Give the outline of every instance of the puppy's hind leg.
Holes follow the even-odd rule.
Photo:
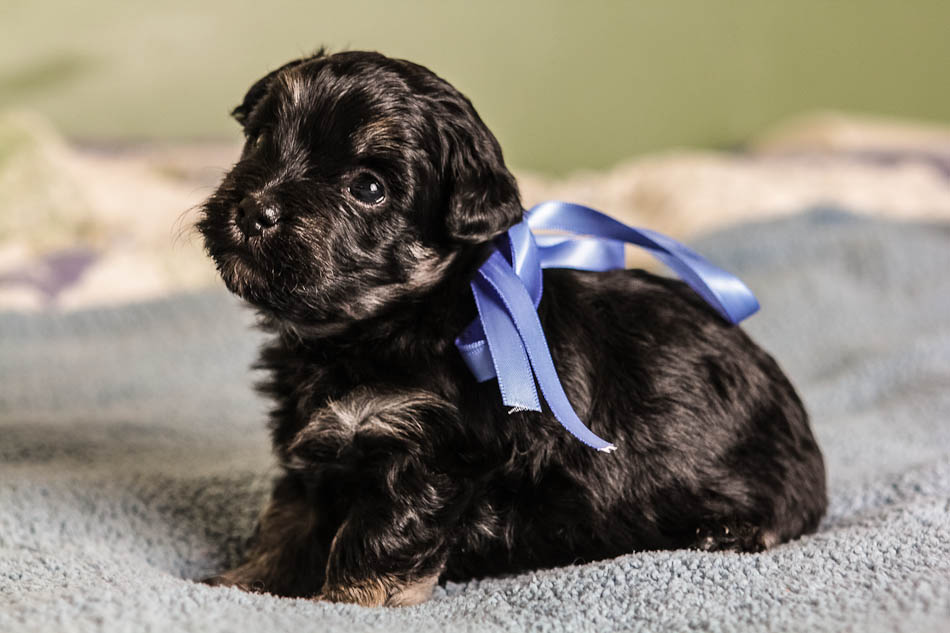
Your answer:
[[[310,597],[316,595],[323,584],[329,543],[332,535],[320,521],[315,507],[305,494],[299,481],[291,474],[283,477],[276,485],[269,505],[262,514],[245,562],[235,568],[204,580],[204,583],[215,586],[234,586],[247,591],[262,592],[291,597]]]

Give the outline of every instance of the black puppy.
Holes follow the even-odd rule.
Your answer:
[[[276,403],[271,415],[273,439],[283,472],[250,546],[247,562],[211,581],[280,594],[380,606],[423,602],[439,579],[462,579],[608,558],[639,550],[686,547],[757,551],[814,530],[826,506],[824,466],[801,402],[777,364],[738,328],[730,326],[685,284],[639,271],[591,272],[546,269],[539,313],[564,388],[576,412],[594,432],[618,445],[614,454],[597,453],[568,434],[548,412],[507,412],[494,381],[477,384],[452,342],[475,313],[468,282],[488,253],[490,241],[523,218],[519,192],[496,141],[464,95],[423,67],[374,53],[348,52],[293,61],[255,83],[234,113],[248,137],[242,156],[204,208],[199,230],[228,288],[258,308],[264,329],[274,334],[259,360],[270,376],[263,389]]]

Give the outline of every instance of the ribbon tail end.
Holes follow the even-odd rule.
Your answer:
[[[617,449],[616,445],[610,444],[602,448],[598,449],[596,449],[600,452],[606,453],[608,454],[613,452]]]

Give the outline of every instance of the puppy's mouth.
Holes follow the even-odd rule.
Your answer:
[[[288,235],[281,239],[245,239],[244,235],[233,227],[223,223],[218,225],[217,233],[205,234],[206,247],[215,264],[219,274],[228,290],[278,322],[294,319],[311,321],[323,313],[316,295],[322,275],[312,266],[307,266],[306,270],[298,269],[293,260],[294,254],[299,255],[299,245],[288,242]]]
[[[263,273],[266,269],[266,245],[263,236],[247,236],[239,228],[233,218],[223,218],[207,210],[204,217],[197,225],[204,238],[206,250],[213,260],[222,279],[229,290],[235,294],[251,302],[266,289],[268,282]]]

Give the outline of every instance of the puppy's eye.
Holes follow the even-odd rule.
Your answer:
[[[385,193],[383,185],[373,174],[366,172],[362,172],[353,179],[348,188],[349,192],[354,198],[363,203],[369,205],[378,205],[385,199]]]

